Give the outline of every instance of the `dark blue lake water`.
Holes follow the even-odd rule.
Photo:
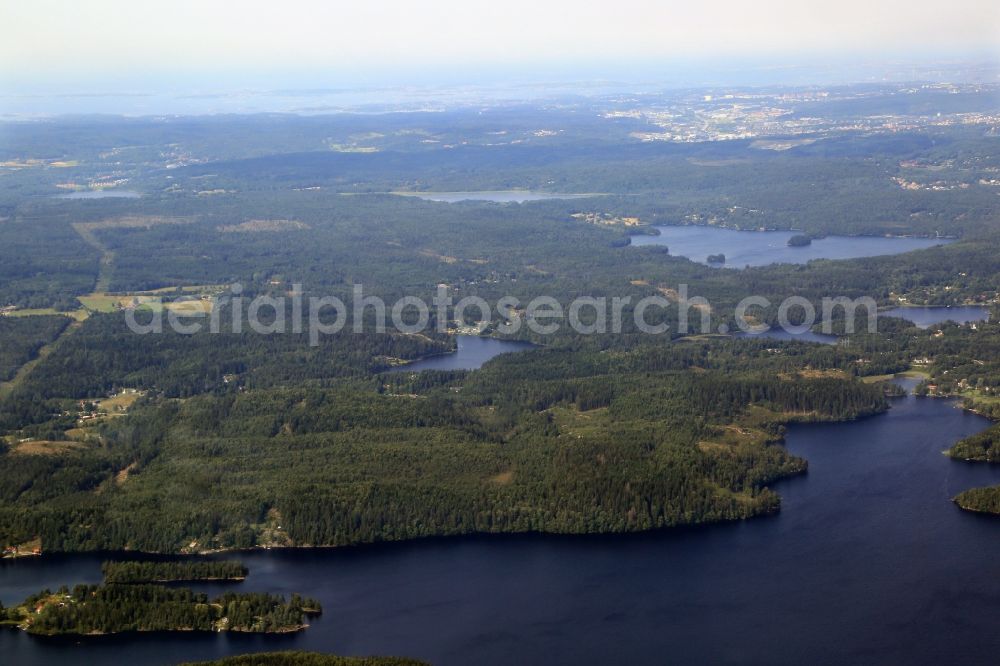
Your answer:
[[[500,340],[468,335],[457,335],[457,349],[454,353],[443,354],[422,359],[406,365],[394,368],[391,372],[417,372],[427,370],[467,370],[478,369],[487,361],[500,354],[526,350],[535,347],[531,343],[516,341]]]
[[[785,500],[780,515],[738,523],[629,536],[601,537],[524,536],[438,540],[346,549],[253,552],[242,556],[252,573],[237,589],[312,594],[323,602],[326,613],[301,634],[277,637],[208,634],[139,635],[77,641],[42,640],[14,631],[0,632],[2,662],[20,666],[76,664],[166,664],[258,650],[303,649],[349,654],[398,654],[424,658],[439,666],[663,664],[994,664],[1000,651],[1000,521],[958,510],[949,499],[970,486],[1000,483],[1000,468],[952,461],[940,453],[955,440],[985,428],[987,421],[936,399],[909,397],[896,401],[889,413],[857,422],[791,426],[786,440],[791,451],[810,460],[810,473],[775,484]],[[85,555],[0,562],[0,599],[9,604],[45,586],[99,580],[99,555]]]
[[[814,259],[844,259],[897,254],[930,247],[948,242],[942,239],[859,236],[830,236],[815,240],[807,247],[789,247],[786,242],[797,233],[789,231],[743,231],[703,226],[658,226],[659,236],[633,236],[631,242],[633,246],[667,245],[671,255],[684,257],[705,264],[709,255],[723,253],[726,258],[725,267],[741,269],[750,266],[760,266],[776,263],[805,263]]]
[[[878,316],[898,317],[907,319],[913,322],[919,327],[924,328],[947,321],[953,321],[959,323],[965,323],[977,321],[986,321],[989,317],[989,308],[982,306],[958,306],[954,307],[900,307],[880,312]]]
[[[787,331],[779,327],[766,330],[759,333],[753,333],[743,332],[735,333],[736,337],[747,338],[763,338],[782,341],[792,341],[809,342],[825,344],[837,344],[838,340],[837,336],[818,333],[809,330],[801,332],[793,332]]]

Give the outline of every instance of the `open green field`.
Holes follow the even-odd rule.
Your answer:
[[[120,304],[122,297],[118,296],[112,296],[105,294],[96,293],[85,296],[81,296],[77,298],[87,309],[96,312],[107,313],[114,312]]]

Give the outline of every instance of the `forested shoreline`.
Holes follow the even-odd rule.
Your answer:
[[[49,636],[66,635],[89,636],[132,632],[173,631],[229,631],[247,633],[287,633],[305,629],[305,616],[323,612],[318,602],[295,595],[287,603],[282,596],[263,593],[225,593],[215,598],[183,588],[144,584],[127,585],[105,584],[64,587],[54,593],[47,589],[30,596],[17,606],[6,610],[0,608],[6,617],[5,622],[32,634]]]
[[[783,422],[858,418],[887,409],[881,388],[850,377],[854,355],[826,347],[794,345],[777,355],[766,341],[704,341],[612,352],[540,349],[498,358],[476,372],[392,374],[348,388],[262,388],[197,395],[182,402],[166,398],[137,403],[128,417],[105,422],[99,430],[104,446],[59,458],[15,455],[0,475],[6,542],[17,543],[40,535],[46,551],[94,549],[198,552],[266,546],[337,545],[478,532],[625,532],[749,517],[778,510],[779,500],[766,484],[805,469],[805,462],[788,454],[779,444]],[[173,492],[181,478],[189,501],[150,505],[141,498]],[[62,489],[41,483],[56,472],[65,480]]]
[[[122,584],[204,581],[240,581],[245,579],[249,570],[238,561],[221,561],[217,560],[197,561],[129,561],[107,561],[102,563],[101,570],[106,582]]]

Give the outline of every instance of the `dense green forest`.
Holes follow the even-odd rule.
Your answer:
[[[83,635],[154,631],[225,631],[270,633],[296,631],[304,627],[306,614],[322,612],[318,602],[295,595],[287,603],[283,597],[264,593],[227,593],[210,600],[205,594],[193,592],[189,589],[154,585],[78,585],[71,589],[63,588],[55,593],[45,590],[30,596],[19,606],[6,611],[8,617],[30,633],[44,635]]]
[[[620,287],[625,261],[639,274],[702,278],[712,274],[649,249],[626,248],[626,230],[579,222],[573,213],[596,212],[637,217],[644,224],[706,224],[747,229],[770,228],[797,229],[813,234],[907,234],[988,239],[994,221],[998,138],[974,127],[946,127],[887,135],[846,134],[781,151],[755,149],[753,142],[645,143],[627,139],[635,121],[605,122],[601,140],[595,140],[594,119],[577,114],[558,118],[583,137],[554,144],[471,145],[431,149],[417,141],[371,153],[330,151],[317,135],[305,145],[299,141],[322,128],[332,133],[331,120],[261,118],[190,120],[148,128],[142,121],[66,121],[35,125],[12,125],[0,141],[0,154],[19,159],[50,156],[48,132],[67,137],[60,159],[74,159],[72,168],[30,167],[8,169],[0,187],[0,304],[73,309],[73,297],[93,291],[105,259],[110,287],[116,291],[231,282],[266,284],[276,277],[321,289],[362,278],[371,288],[391,292],[444,282],[464,285],[532,280],[572,281],[586,267],[589,288]],[[477,202],[446,204],[383,194],[393,190],[465,190],[512,188],[599,194],[591,198],[506,205]],[[110,170],[130,172],[129,184],[145,194],[141,199],[53,200],[58,184],[97,182]],[[175,144],[156,146],[156,139],[188,131],[189,152],[214,154],[193,164],[156,166],[152,156],[178,151]],[[440,116],[422,116],[437,131],[484,132],[489,122],[522,124],[528,121],[512,110],[508,116],[447,125]],[[250,220],[291,220],[302,224],[279,232],[227,232]],[[260,123],[254,139],[271,145],[246,153],[236,136]],[[102,140],[117,143],[114,163],[105,163],[92,146]],[[418,117],[393,116],[380,122],[399,123],[397,137],[407,137]],[[861,280],[906,295],[905,284]],[[344,131],[373,119],[343,117]],[[968,291],[934,294],[955,301],[969,296]],[[936,269],[933,263],[913,269],[916,277]],[[948,281],[962,283],[961,276],[950,272]]]
[[[333,655],[295,651],[262,653],[234,656],[212,661],[198,662],[193,662],[184,666],[428,666],[425,662],[405,658],[393,657],[344,657]]]
[[[974,512],[1000,515],[1000,487],[987,487],[983,488],[972,488],[957,495],[954,500],[957,505],[963,509]]]
[[[281,297],[301,283],[305,296],[332,295],[347,300],[356,284],[390,302],[405,295],[429,299],[442,284],[457,298],[514,296],[524,303],[543,293],[566,303],[579,296],[673,297],[682,283],[711,302],[706,333],[736,328],[734,305],[751,293],[772,301],[750,312],[754,322],[774,325],[783,298],[872,297],[880,306],[995,304],[1000,276],[996,212],[1000,138],[976,124],[935,125],[913,130],[831,133],[773,150],[750,140],[687,142],[642,141],[634,136],[657,128],[608,104],[584,113],[516,107],[488,112],[299,118],[68,119],[4,126],[0,156],[13,161],[0,180],[0,306],[24,316],[0,316],[0,382],[26,371],[0,391],[0,546],[14,546],[40,537],[45,551],[123,549],[169,553],[263,546],[336,545],[482,532],[625,532],[755,517],[781,508],[772,482],[807,468],[780,445],[785,423],[862,418],[889,408],[881,381],[906,369],[927,372],[920,393],[961,397],[971,409],[1000,417],[1000,326],[943,324],[924,330],[902,319],[880,318],[877,331],[846,334],[841,313],[829,322],[841,337],[834,345],[680,334],[677,307],[655,312],[651,321],[671,327],[662,337],[638,333],[626,305],[623,331],[581,335],[562,322],[553,334],[516,333],[541,347],[494,359],[478,371],[389,372],[405,362],[455,349],[453,335],[343,330],[311,344],[307,332],[266,335],[232,329],[236,295]],[[632,247],[629,238],[658,224],[701,224],[744,229],[794,229],[804,234],[899,234],[948,237],[947,245],[896,256],[735,269],[702,266],[660,247]],[[223,333],[135,335],[125,323],[132,307],[143,317],[191,297],[220,315]],[[389,192],[514,188],[593,195],[520,204],[432,202]],[[71,189],[100,189],[120,181],[140,198],[60,199],[50,196]],[[993,459],[991,434],[958,444],[959,457]],[[599,220],[638,218],[638,227],[586,222],[589,213]],[[984,100],[962,97],[947,104],[978,109]],[[485,331],[493,335],[506,315],[495,311]],[[566,131],[535,136],[543,120]],[[525,139],[498,145],[500,131]]]
[[[3,341],[0,351],[0,383],[12,379],[20,368],[36,356],[41,349],[60,335],[70,323],[70,319],[62,316],[38,316],[34,317],[0,317],[0,337]]]
[[[28,218],[17,217],[0,221],[0,306],[12,305],[24,308],[52,308],[67,310],[76,307],[75,297],[93,290],[98,275],[100,254],[82,241],[64,215],[47,216],[43,226]]]
[[[948,451],[949,455],[955,458],[972,461],[995,462],[1000,461],[1000,427],[993,427],[988,430],[964,439],[957,443]]]
[[[128,549],[173,552],[197,543],[194,550],[261,545],[343,544],[445,534],[510,531],[591,532],[640,530],[672,525],[741,518],[778,509],[778,498],[765,484],[806,467],[777,444],[783,421],[857,418],[886,408],[880,387],[860,382],[839,367],[852,365],[851,353],[801,343],[778,355],[766,342],[721,340],[635,347],[628,351],[535,350],[498,358],[478,372],[393,374],[334,388],[279,387],[204,393],[181,401],[164,398],[139,403],[128,417],[107,422],[100,427],[101,445],[59,457],[12,454],[0,475],[4,541],[15,544],[40,533],[47,550]]]
[[[995,426],[985,431],[962,440],[948,450],[947,454],[953,458],[967,461],[991,463],[996,464],[1000,459],[1000,426]],[[1000,486],[977,488],[970,489],[959,494],[955,499],[956,504],[966,510],[1000,515]]]
[[[101,570],[106,583],[115,583],[122,584],[174,582],[205,580],[244,580],[249,570],[238,561],[205,560],[201,561],[130,561],[107,561],[102,564]]]

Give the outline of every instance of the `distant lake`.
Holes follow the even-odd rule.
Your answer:
[[[790,341],[809,342],[827,344],[836,344],[838,340],[837,336],[817,333],[810,331],[805,331],[801,333],[795,333],[789,332],[781,328],[773,328],[761,333],[749,333],[739,332],[734,335],[740,338],[763,338],[782,341]]]
[[[478,191],[456,192],[392,192],[392,194],[403,196],[410,196],[426,200],[450,203],[465,201],[485,201],[503,203],[519,203],[543,200],[584,198],[602,195],[598,194],[577,194],[555,193],[521,190],[507,190],[505,191]]]
[[[140,198],[142,193],[132,190],[99,190],[85,190],[53,195],[54,198],[65,199],[93,199],[116,198]]]
[[[457,340],[457,351],[425,358],[406,365],[393,368],[391,372],[418,372],[426,370],[471,370],[480,368],[485,362],[501,354],[531,349],[536,346],[528,342],[501,340],[468,335],[458,335]]]
[[[947,321],[952,321],[962,324],[977,321],[986,321],[989,317],[989,308],[982,306],[958,306],[956,307],[899,307],[879,313],[879,316],[896,317],[903,318],[911,321],[919,327],[924,328]]]
[[[785,231],[742,231],[704,226],[657,226],[660,236],[632,236],[632,246],[667,245],[671,255],[684,257],[705,264],[709,255],[724,253],[726,260],[725,267],[740,269],[749,266],[761,266],[776,263],[802,264],[815,259],[841,259],[898,254],[944,244],[950,241],[942,239],[865,236],[830,236],[812,241],[811,245],[803,247],[788,247],[787,242],[797,232]]]

